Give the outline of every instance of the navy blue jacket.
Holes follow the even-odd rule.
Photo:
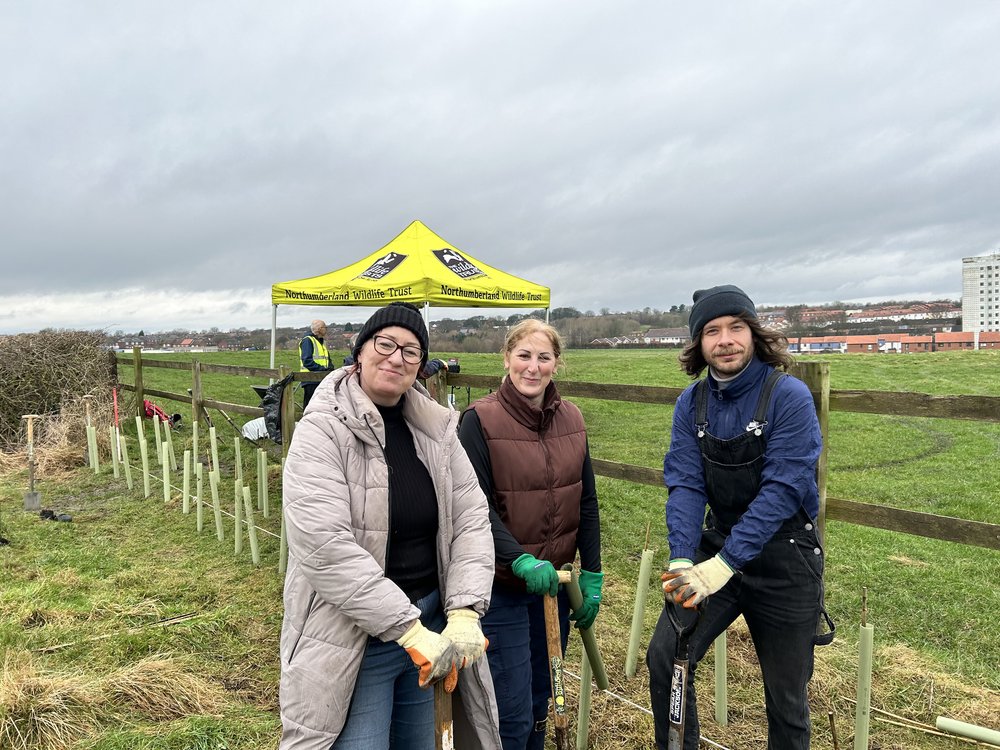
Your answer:
[[[739,570],[758,555],[784,521],[794,516],[801,506],[812,519],[818,515],[818,494],[815,473],[821,450],[821,434],[812,396],[805,383],[793,377],[784,377],[775,387],[767,413],[764,433],[767,443],[760,490],[748,509],[734,526],[720,554],[734,569]],[[671,558],[693,559],[701,537],[707,502],[703,465],[695,425],[694,383],[683,392],[675,405],[670,447],[664,459],[664,480],[669,492],[666,513]],[[762,362],[755,356],[742,373],[723,387],[709,374],[709,433],[720,439],[730,439],[743,432],[751,420],[765,381],[774,368]]]

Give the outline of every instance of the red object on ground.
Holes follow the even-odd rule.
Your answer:
[[[168,426],[172,426],[173,419],[159,406],[148,400],[144,400],[145,417],[152,419],[154,415],[158,415],[162,423]]]

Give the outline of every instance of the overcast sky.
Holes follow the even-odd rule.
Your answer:
[[[557,0],[261,3],[250,0],[137,2],[15,0],[0,4],[0,253],[0,334],[51,326],[136,331],[270,326],[270,284],[338,269],[383,246],[415,218],[480,261],[550,287],[553,307],[624,310],[688,303],[695,287],[739,283],[761,305],[916,298],[961,298],[961,258],[1000,251],[1000,2],[885,1],[684,3],[666,0]],[[278,325],[300,326],[318,314],[332,321],[362,320],[372,309],[280,307]]]

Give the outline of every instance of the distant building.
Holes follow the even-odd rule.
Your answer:
[[[794,354],[855,353],[908,353],[984,349],[1000,349],[1000,332],[935,332],[931,334],[917,335],[899,332],[865,335],[814,336],[797,336],[789,338],[789,351]]]
[[[685,328],[651,328],[641,335],[644,344],[679,346],[685,345],[690,339],[689,329]]]
[[[991,331],[1000,331],[1000,252],[988,255],[963,258],[962,281],[962,317],[963,331],[968,332]]]

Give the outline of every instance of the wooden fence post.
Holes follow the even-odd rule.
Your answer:
[[[293,386],[294,379],[283,390],[282,394],[281,411],[282,450],[283,456],[287,456],[294,429],[294,424],[295,406]],[[279,379],[284,379],[289,373],[289,369],[286,365],[279,366]]]
[[[202,375],[201,364],[199,360],[195,359],[192,362],[192,423],[198,423],[204,419],[205,413],[203,402]]]
[[[432,398],[442,405],[447,407],[449,404],[447,380],[448,372],[446,367],[443,367],[426,380],[426,386]]]
[[[136,397],[136,414],[141,418],[145,417],[144,397],[142,368],[141,347],[133,347],[134,386]]]
[[[826,505],[828,469],[829,421],[830,405],[830,367],[828,362],[799,362],[796,368],[798,377],[806,383],[814,397],[823,445],[817,467],[817,481],[819,496],[819,511],[817,521],[817,530],[821,544],[825,537]]]

